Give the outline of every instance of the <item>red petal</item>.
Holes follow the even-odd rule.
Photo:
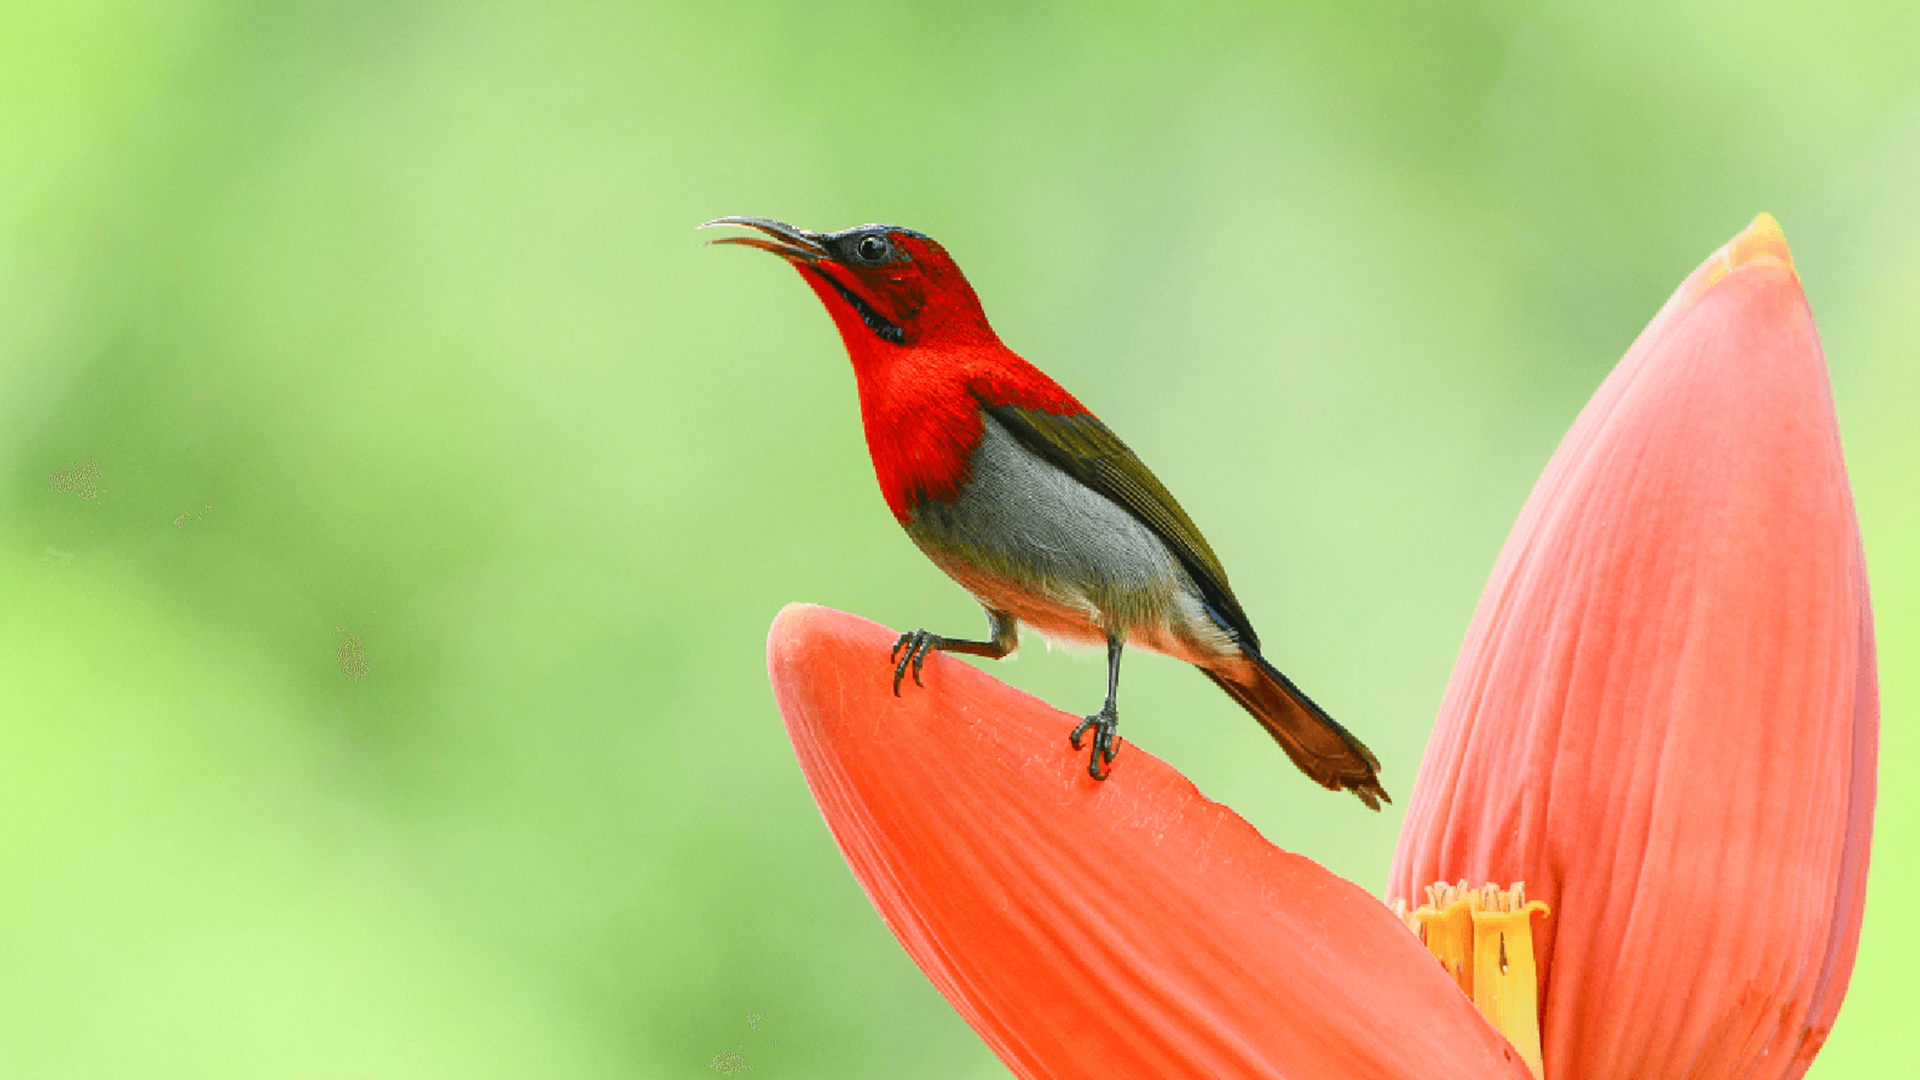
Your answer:
[[[1073,718],[942,654],[927,659],[924,688],[908,683],[893,697],[888,650],[896,635],[876,624],[827,609],[795,605],[782,612],[768,640],[772,683],[803,770],[842,852],[883,918],[925,973],[1012,1070],[1030,1078],[1329,1077],[1527,1077],[1526,1070],[1402,924],[1378,900],[1308,860],[1276,849],[1233,811],[1209,801],[1165,763],[1128,743],[1105,783],[1087,776],[1085,754],[1068,747]]]
[[[1549,1078],[1684,1076],[1692,1078],[1799,1076],[1819,1047],[1843,996],[1857,944],[1874,798],[1878,707],[1865,568],[1819,340],[1778,227],[1765,217],[1684,283],[1584,409],[1542,476],[1500,557],[1465,641],[1410,803],[1388,893],[1412,899],[1431,880],[1522,881],[1554,910],[1540,927],[1543,1049]]]

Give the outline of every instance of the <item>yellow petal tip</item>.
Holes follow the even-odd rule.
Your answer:
[[[1736,270],[1772,264],[1780,266],[1797,276],[1790,250],[1777,220],[1769,213],[1761,212],[1747,228],[1707,259],[1681,287],[1681,308],[1689,307],[1720,281]]]
[[[1794,270],[1791,253],[1779,223],[1771,214],[1762,211],[1746,229],[1729,243],[1726,250],[1726,259],[1730,270],[1769,260],[1782,264],[1790,271]]]

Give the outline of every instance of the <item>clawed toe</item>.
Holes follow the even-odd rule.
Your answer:
[[[1111,766],[1117,756],[1121,741],[1117,734],[1117,716],[1104,709],[1100,713],[1084,718],[1070,735],[1070,743],[1076,751],[1082,749],[1082,738],[1090,729],[1094,732],[1088,772],[1095,780],[1105,780],[1111,773]]]
[[[938,648],[943,639],[922,628],[902,633],[896,640],[890,652],[890,659],[895,661],[893,684],[893,692],[896,697],[900,696],[900,686],[910,667],[916,684],[924,687],[922,668],[927,654]]]
[[[1098,717],[1090,716],[1085,718],[1070,734],[1070,744],[1076,750],[1082,749],[1082,738],[1088,729],[1095,726]]]

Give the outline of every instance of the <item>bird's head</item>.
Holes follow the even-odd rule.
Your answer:
[[[721,225],[742,226],[760,231],[765,236],[728,236],[709,243],[746,245],[777,254],[794,265],[825,304],[855,356],[898,347],[978,344],[995,341],[977,296],[953,260],[937,242],[919,232],[886,224],[864,225],[829,234],[814,233],[774,220],[755,217],[726,217],[705,223],[702,228]]]

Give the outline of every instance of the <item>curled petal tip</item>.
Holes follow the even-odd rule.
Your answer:
[[[1737,269],[1764,259],[1773,259],[1793,271],[1793,259],[1780,225],[1771,214],[1762,211],[1747,228],[1727,245],[1727,259],[1730,268]]]
[[[1708,258],[1681,286],[1679,307],[1683,310],[1691,306],[1714,286],[1734,272],[1774,265],[1797,277],[1791,253],[1779,223],[1771,214],[1762,211],[1747,228]]]

